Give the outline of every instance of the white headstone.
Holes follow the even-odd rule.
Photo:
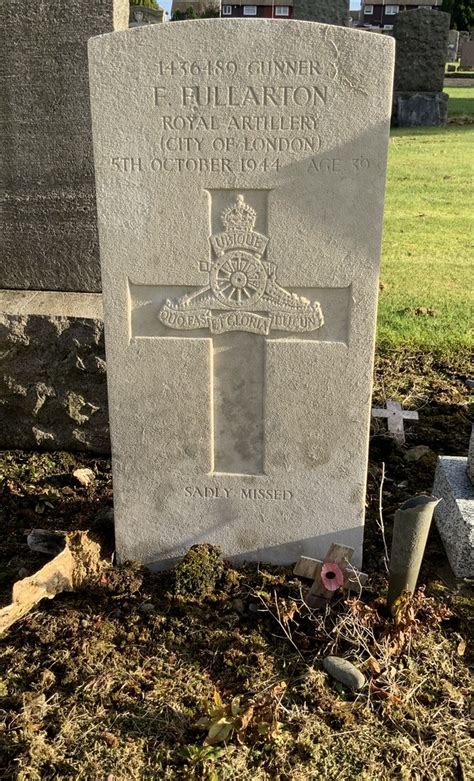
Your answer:
[[[304,22],[206,20],[145,27],[90,40],[91,94],[107,347],[117,547],[120,559],[136,558],[153,567],[163,567],[198,542],[216,543],[231,558],[289,563],[303,555],[322,558],[333,541],[355,548],[354,566],[361,564],[378,275],[393,64],[392,38]]]

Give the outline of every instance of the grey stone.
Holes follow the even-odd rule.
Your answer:
[[[396,55],[394,89],[398,92],[426,92],[441,93],[443,89],[445,65],[447,56],[447,49],[450,18],[449,14],[439,11],[434,11],[424,8],[404,11],[395,16],[394,20],[393,35],[396,40]]]
[[[2,53],[2,171],[6,185],[3,192],[2,215],[2,252],[0,258],[0,284],[3,288],[100,291],[100,273],[96,219],[88,84],[87,41],[90,36],[128,27],[128,0],[44,0],[26,5],[23,0],[2,0],[0,46]]]
[[[394,100],[393,123],[400,127],[437,126],[441,126],[446,124],[448,116],[448,97],[447,93],[441,92],[439,93],[424,93],[408,94],[394,93]]]
[[[413,463],[418,461],[427,456],[435,455],[434,454],[430,447],[424,445],[421,445],[410,448],[404,454],[404,460],[408,463]]]
[[[446,551],[450,565],[456,577],[461,578],[474,576],[474,488],[467,473],[467,459],[461,457],[443,456],[438,459],[433,489],[433,494],[443,499],[436,509],[435,516],[435,521]]]
[[[40,552],[55,556],[64,549],[66,542],[66,535],[65,531],[40,529],[32,529],[27,538],[28,547],[35,552]]]
[[[142,603],[139,608],[139,609],[143,614],[148,615],[153,614],[156,610],[155,606],[153,603],[147,602],[149,603]]]
[[[333,678],[338,681],[351,690],[359,690],[364,686],[366,680],[364,675],[357,667],[347,660],[343,658],[334,656],[328,656],[323,661],[323,666],[326,672]]]
[[[339,27],[306,23],[215,19],[143,27],[94,39],[89,43],[93,126],[106,329],[118,559],[137,559],[154,568],[166,567],[195,543],[219,544],[227,558],[290,564],[303,554],[321,560],[333,541],[355,548],[354,567],[361,563],[378,273],[394,48],[393,39]],[[176,51],[183,52],[193,68],[177,63]]]
[[[310,21],[327,24],[346,26],[350,26],[349,0],[294,0],[293,5],[293,14],[295,19],[303,21]]]
[[[100,295],[46,292],[0,291],[0,448],[88,450],[100,453],[110,452],[103,330]]]

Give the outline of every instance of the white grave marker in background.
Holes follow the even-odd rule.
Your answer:
[[[400,444],[405,444],[404,420],[418,420],[419,416],[417,411],[402,410],[401,403],[388,400],[386,404],[386,409],[372,408],[372,418],[386,418],[388,431]]]

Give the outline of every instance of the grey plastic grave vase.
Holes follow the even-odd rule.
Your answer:
[[[395,514],[390,564],[387,603],[390,610],[393,604],[404,591],[414,593],[434,511],[440,499],[425,494],[412,498],[403,503]]]

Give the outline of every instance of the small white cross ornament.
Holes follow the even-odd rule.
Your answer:
[[[313,580],[313,584],[305,596],[305,602],[310,607],[320,607],[327,603],[339,588],[350,591],[359,589],[367,580],[367,574],[360,572],[350,565],[351,560],[355,550],[351,547],[333,543],[330,547],[323,561],[302,556],[295,566],[293,572],[297,576]]]
[[[382,409],[372,408],[372,417],[377,418],[387,418],[387,425],[389,433],[401,444],[405,444],[404,420],[419,420],[418,412],[403,410],[399,402],[388,400],[386,404],[386,409]]]

